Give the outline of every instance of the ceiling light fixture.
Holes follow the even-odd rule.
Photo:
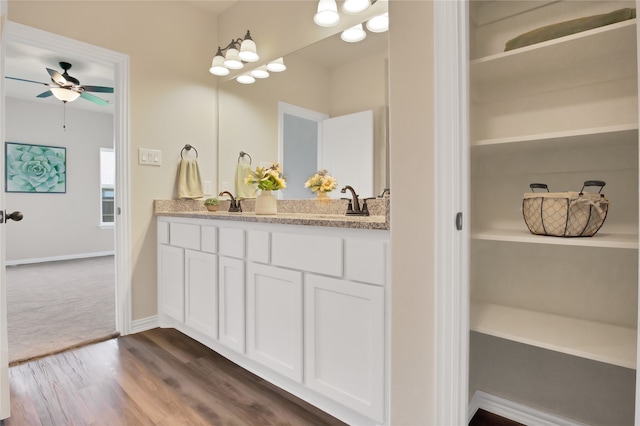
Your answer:
[[[371,6],[372,2],[369,0],[345,0],[342,7],[342,11],[347,14],[357,14],[365,11]]]
[[[243,38],[232,39],[230,43],[225,48],[218,47],[218,50],[212,61],[212,65],[209,70],[210,73],[220,76],[228,75],[230,70],[242,69],[245,62],[255,62],[259,60],[259,56],[257,53],[256,43],[252,40],[249,29]],[[226,73],[224,68],[227,69]]]
[[[59,87],[51,87],[50,90],[55,97],[59,100],[65,103],[74,101],[80,97],[80,93],[67,88]]]
[[[350,43],[362,41],[366,37],[366,33],[363,28],[362,24],[358,24],[354,26],[343,31],[341,35],[341,39],[346,42],[350,42]]]
[[[285,70],[286,70],[286,66],[284,65],[283,58],[281,57],[277,59],[270,62],[266,65],[267,70],[273,72],[281,72]]]
[[[314,16],[314,21],[318,26],[325,27],[331,27],[337,25],[339,19],[339,15],[337,9],[336,0],[319,0],[317,12]]]

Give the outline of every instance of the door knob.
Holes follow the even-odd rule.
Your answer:
[[[22,212],[18,211],[14,211],[14,212],[7,214],[6,215],[6,219],[8,220],[10,219],[16,221],[20,221],[23,219],[23,215]]]

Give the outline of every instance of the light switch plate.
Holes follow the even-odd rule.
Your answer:
[[[141,165],[162,166],[161,150],[158,150],[139,148],[139,156],[138,163]]]

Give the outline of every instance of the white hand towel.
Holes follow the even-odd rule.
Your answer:
[[[178,185],[178,197],[191,199],[196,198],[200,198],[204,196],[199,168],[197,160],[193,159],[186,159],[182,158],[179,166]]]
[[[236,173],[235,190],[236,188],[236,198],[242,199],[251,198],[255,198],[257,193],[257,187],[253,184],[246,184],[244,180],[250,174],[251,168],[251,164],[243,162],[238,162]]]

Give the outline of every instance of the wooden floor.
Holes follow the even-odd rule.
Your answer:
[[[4,425],[84,425],[88,424],[116,426],[125,425],[343,425],[340,421],[288,394],[234,364],[202,345],[172,329],[156,329],[91,345],[16,366],[10,368],[11,404],[12,416],[4,421]]]

